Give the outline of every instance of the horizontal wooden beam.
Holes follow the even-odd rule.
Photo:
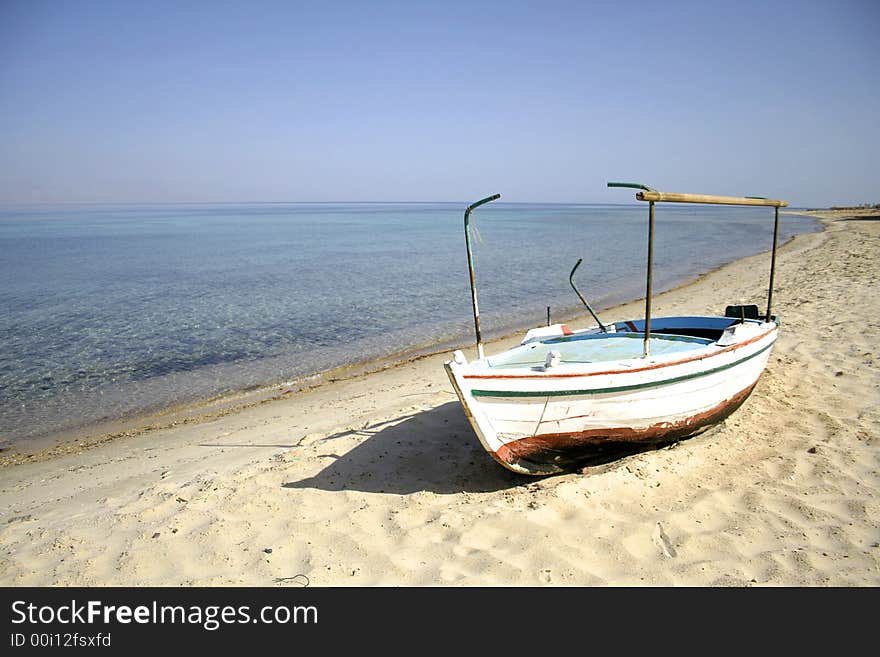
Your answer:
[[[739,197],[695,194],[653,191],[641,191],[636,194],[637,199],[643,201],[715,204],[753,206],[761,206],[784,207],[788,206],[788,201],[751,197]]]

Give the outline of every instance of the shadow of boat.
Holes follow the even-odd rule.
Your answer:
[[[407,494],[423,491],[445,494],[498,491],[535,480],[530,478],[503,469],[489,457],[479,444],[458,402],[448,402],[432,409],[399,418],[357,431],[368,436],[363,442],[343,455],[332,454],[332,440],[347,434],[330,435],[322,441],[328,445],[328,453],[322,455],[335,460],[314,476],[282,484],[286,488],[313,488],[332,491],[353,490],[365,492]]]
[[[423,491],[445,494],[498,491],[538,481],[546,477],[520,475],[503,468],[490,457],[479,443],[458,402],[449,402],[435,408],[353,432],[328,436],[321,441],[328,444],[328,451],[321,456],[335,459],[314,476],[284,483],[284,488],[312,488],[330,491],[354,490],[363,492],[405,494]],[[634,453],[653,449],[657,446],[635,448],[631,445],[607,448],[585,458],[581,465],[588,467],[610,464]],[[343,455],[332,453],[332,440],[352,433],[369,435],[363,442]]]

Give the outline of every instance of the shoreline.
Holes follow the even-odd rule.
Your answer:
[[[303,375],[290,380],[260,384],[207,397],[203,397],[160,408],[131,412],[121,417],[84,422],[80,425],[27,438],[14,439],[0,449],[0,469],[23,463],[43,461],[62,455],[89,450],[112,441],[130,438],[183,425],[203,423],[234,414],[259,405],[276,402],[341,381],[357,379],[440,355],[450,355],[454,350],[472,347],[472,342],[450,340],[404,349],[381,357],[347,363],[333,368]],[[714,267],[706,271],[655,289],[654,296],[682,291],[716,273],[744,261],[770,253],[768,249]],[[536,325],[530,324],[489,331],[485,346],[491,348],[511,342]],[[800,239],[820,235],[828,229],[828,223],[821,218],[822,210],[788,210],[781,213],[814,216],[823,224],[819,231],[792,235],[777,248],[781,255]],[[643,296],[596,307],[597,313],[614,313],[645,300]],[[587,312],[568,313],[553,318],[554,323],[594,323]]]
[[[733,415],[709,431],[667,447],[618,456],[576,472],[541,478],[523,477],[499,467],[479,445],[443,370],[444,352],[370,374],[341,380],[211,419],[163,428],[0,470],[0,585],[22,586],[880,586],[880,407],[880,363],[876,260],[880,253],[880,213],[869,214],[821,213],[827,230],[797,237],[778,253],[774,300],[783,325],[770,362],[751,396]],[[654,308],[662,314],[699,314],[727,303],[764,302],[770,259],[762,252],[655,297]],[[644,305],[638,300],[604,313],[611,322],[640,313]],[[497,350],[519,342],[520,334],[491,344]]]

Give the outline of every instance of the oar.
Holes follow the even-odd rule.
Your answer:
[[[571,285],[577,295],[582,302],[599,325],[603,333],[607,333],[608,331],[595,312],[576,287],[573,278],[575,272],[581,263],[582,262],[582,258],[577,261],[577,262],[571,271],[569,279]]]

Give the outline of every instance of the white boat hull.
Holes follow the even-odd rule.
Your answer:
[[[725,419],[745,401],[765,368],[778,333],[776,323],[746,325],[728,344],[721,340],[682,356],[678,354],[655,358],[643,358],[536,369],[493,371],[482,360],[470,364],[452,361],[445,364],[449,377],[479,440],[492,457],[510,470],[528,474],[547,474],[569,470],[601,449],[622,444],[662,444],[692,436]]]

